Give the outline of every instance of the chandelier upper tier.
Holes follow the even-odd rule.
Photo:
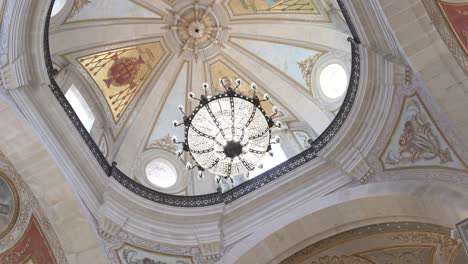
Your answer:
[[[208,171],[215,175],[226,179],[241,174],[248,176],[249,172],[260,166],[262,158],[268,153],[273,156],[271,144],[279,143],[279,137],[271,138],[271,128],[276,127],[281,128],[281,121],[274,122],[273,118],[279,113],[278,107],[273,106],[273,116],[268,116],[262,106],[261,102],[270,102],[270,97],[266,93],[261,100],[257,95],[257,86],[252,82],[253,97],[236,92],[243,82],[238,78],[235,88],[230,87],[230,82],[219,81],[225,92],[212,96],[208,95],[208,83],[203,84],[204,94],[197,99],[193,93],[189,93],[190,101],[200,101],[191,114],[185,114],[183,105],[178,107],[184,116],[183,122],[173,121],[174,127],[185,126],[185,138],[183,142],[178,142],[177,138],[173,137],[173,142],[182,145],[182,150],[176,151],[179,158],[184,152],[188,152],[195,163],[193,166],[189,161],[186,165],[187,169],[198,168],[199,177],[203,177],[203,172]]]

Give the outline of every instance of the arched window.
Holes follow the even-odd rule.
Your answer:
[[[77,88],[72,84],[68,91],[66,92],[65,96],[69,102],[87,131],[90,132],[93,126],[95,119],[95,117],[91,110],[91,109]]]

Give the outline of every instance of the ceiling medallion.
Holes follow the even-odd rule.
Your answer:
[[[185,140],[179,143],[176,137],[171,138],[174,143],[182,145],[182,149],[176,152],[179,159],[184,152],[188,152],[195,164],[187,163],[185,167],[189,170],[196,168],[201,179],[205,170],[217,176],[218,183],[223,178],[232,180],[232,176],[243,174],[248,178],[249,172],[261,166],[261,161],[267,152],[273,156],[271,144],[279,144],[279,137],[271,138],[271,131],[273,127],[281,128],[281,121],[274,122],[273,118],[280,112],[278,106],[273,106],[273,115],[268,117],[261,105],[262,102],[270,102],[269,94],[264,94],[263,99],[259,99],[257,95],[257,86],[252,82],[253,97],[249,97],[236,91],[243,83],[237,78],[235,89],[221,79],[220,83],[226,92],[212,96],[208,95],[209,84],[203,83],[204,94],[197,99],[192,91],[188,97],[192,101],[199,101],[199,105],[195,108],[191,114],[186,114],[182,105],[178,106],[184,117],[182,123],[176,121],[172,122],[175,127],[185,125]]]
[[[185,54],[190,56],[197,61],[198,57],[212,47],[223,47],[222,43],[225,38],[227,27],[222,26],[220,21],[215,14],[214,8],[218,1],[213,1],[208,5],[202,5],[199,1],[195,1],[192,5],[186,6],[178,11],[174,10],[170,10],[171,16],[168,23],[169,25],[164,28],[172,32],[172,35],[178,43],[180,49],[179,54]]]

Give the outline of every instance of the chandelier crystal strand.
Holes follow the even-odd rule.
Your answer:
[[[271,103],[269,94],[264,94],[263,99],[259,99],[256,83],[250,84],[254,94],[250,97],[236,91],[242,84],[241,80],[237,78],[235,88],[230,87],[224,80],[220,80],[220,85],[224,88],[225,92],[212,96],[208,94],[209,85],[204,82],[203,87],[204,94],[197,98],[193,92],[188,93],[189,101],[199,101],[198,105],[191,114],[187,114],[181,104],[178,108],[183,116],[183,122],[173,121],[174,127],[185,126],[184,141],[179,141],[174,135],[172,139],[173,143],[181,145],[182,149],[177,151],[176,155],[181,158],[184,152],[189,153],[194,164],[187,162],[186,169],[191,170],[197,167],[199,178],[203,178],[204,171],[208,171],[215,175],[218,183],[221,178],[232,180],[233,176],[244,174],[247,179],[250,171],[258,167],[262,168],[261,161],[267,152],[273,157],[271,145],[280,143],[279,137],[271,138],[271,130],[274,126],[281,129],[282,125],[280,121],[273,122],[273,118],[280,112],[277,106],[272,107],[273,115],[268,116],[262,106],[263,102]]]

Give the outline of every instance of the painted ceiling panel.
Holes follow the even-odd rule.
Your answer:
[[[262,14],[287,13],[296,14],[320,14],[316,6],[313,2],[313,0],[231,0],[229,2],[229,6],[234,14],[237,15]]]
[[[178,109],[178,105],[182,104],[185,108],[186,106],[188,84],[188,69],[189,71],[188,63],[184,63],[166,100],[157,118],[155,126],[153,127],[149,141],[149,148],[162,148],[168,150],[175,150],[175,146],[171,148],[173,144],[170,139],[174,134],[181,140],[184,136],[184,130],[182,127],[174,128],[172,124],[173,120],[182,121],[182,116]]]
[[[308,82],[305,78],[301,69],[301,63],[314,57],[321,54],[322,52],[314,50],[290,45],[244,38],[236,38],[231,39],[232,42],[238,45],[253,55],[277,69],[280,72],[296,82],[306,90],[310,91],[310,87],[308,87]]]
[[[165,54],[165,52],[160,42],[149,43],[112,50],[86,56],[78,59],[79,62],[91,76],[96,83],[106,100],[114,118],[114,122],[118,122],[123,113],[126,109],[152,71],[161,61]]]
[[[162,17],[154,11],[150,10],[143,6],[131,0],[101,0],[97,1],[83,0],[75,0],[72,10],[67,20],[68,23],[92,20],[110,20],[128,18],[153,19],[159,19]]]

